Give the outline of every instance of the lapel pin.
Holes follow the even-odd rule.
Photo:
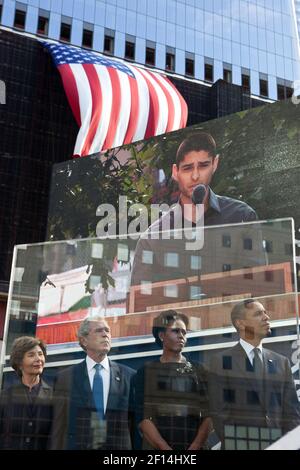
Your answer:
[[[117,376],[115,377],[116,381],[120,381],[121,380],[119,376]]]

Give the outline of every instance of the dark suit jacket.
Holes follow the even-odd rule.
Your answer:
[[[46,382],[42,380],[39,392],[32,406],[29,402],[25,387],[21,384],[15,384],[6,389],[1,392],[0,409],[0,449],[27,450],[44,450],[48,448],[51,429],[52,417],[52,389]]]
[[[288,358],[264,348],[263,347],[264,365],[264,377],[262,381],[257,380],[252,366],[242,346],[239,344],[212,357],[210,365],[209,384],[210,409],[216,431],[224,445],[226,425],[235,425],[258,428],[267,428],[272,429],[274,440],[300,424],[300,411],[294,383]]]
[[[85,360],[80,363],[65,370],[59,374],[56,382],[54,395],[55,413],[53,424],[51,449],[75,449],[79,450],[90,449],[97,449],[122,450],[131,449],[131,441],[129,427],[129,396],[131,379],[135,373],[133,369],[110,361],[110,385],[107,405],[104,422],[99,420],[91,389]]]

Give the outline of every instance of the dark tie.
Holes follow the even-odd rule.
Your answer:
[[[263,355],[261,360],[260,351],[258,348],[254,348],[253,353],[254,351],[254,360],[253,362],[254,372],[256,380],[256,385],[258,393],[258,399],[264,411],[264,415],[266,412],[265,408],[266,406],[265,388],[264,379],[264,374]]]
[[[93,383],[93,389],[92,389],[94,400],[98,414],[100,420],[104,420],[104,402],[103,385],[103,381],[101,373],[102,365],[98,364],[95,364],[94,369],[95,367],[95,373]]]
[[[254,354],[253,368],[254,368],[255,375],[258,381],[259,380],[263,380],[263,364],[262,360],[260,356],[260,351],[258,348],[254,348],[253,350]]]

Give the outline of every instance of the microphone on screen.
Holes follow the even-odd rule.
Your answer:
[[[192,201],[194,205],[203,203],[204,199],[206,194],[207,188],[204,184],[200,184],[194,188],[192,195]]]

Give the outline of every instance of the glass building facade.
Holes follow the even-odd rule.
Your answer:
[[[299,52],[294,0],[192,0],[54,0],[26,0],[22,1],[2,0],[1,23],[5,27],[18,29],[31,34],[63,41],[136,62],[198,80],[212,82],[223,79],[234,84],[248,87],[253,95],[276,100],[282,98],[282,88],[291,88],[293,80],[299,79]]]

